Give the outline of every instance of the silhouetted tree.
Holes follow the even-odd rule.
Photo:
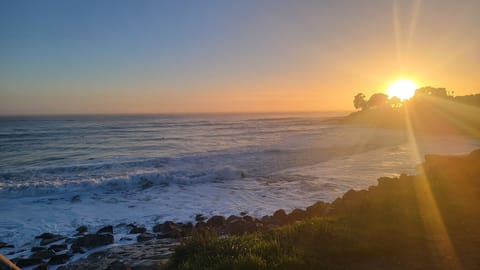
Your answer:
[[[392,108],[397,108],[401,107],[402,103],[400,98],[395,96],[393,96],[393,97],[388,100],[390,101],[388,101]]]
[[[448,96],[447,94],[447,90],[444,88],[437,88],[429,86],[426,87],[423,87],[416,90],[415,93],[415,97],[424,96],[447,97]]]
[[[359,109],[364,110],[367,108],[367,103],[365,99],[366,97],[363,93],[359,93],[354,97],[354,101],[353,101],[355,109]]]
[[[367,107],[370,108],[377,108],[382,107],[386,105],[388,105],[388,97],[386,94],[380,93],[374,93],[367,102]]]

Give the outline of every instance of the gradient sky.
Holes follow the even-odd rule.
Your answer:
[[[354,94],[361,91],[367,94],[384,90],[395,79],[406,77],[414,80],[419,86],[428,85],[445,87],[459,95],[480,92],[480,0],[435,0],[413,1],[406,0],[296,1],[118,1],[88,1],[84,0],[32,1],[1,0],[0,5],[0,114],[117,113],[204,112],[350,110]]]

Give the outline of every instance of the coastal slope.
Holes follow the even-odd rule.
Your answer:
[[[421,167],[423,173],[413,176],[402,175],[396,178],[380,178],[377,185],[361,191],[350,191],[331,203],[320,202],[307,209],[307,217],[300,221],[262,232],[226,238],[218,237],[213,233],[194,236],[177,249],[170,261],[167,269],[427,269],[478,269],[480,262],[478,255],[480,251],[480,211],[478,207],[480,203],[480,149],[465,156],[449,156],[427,155]]]

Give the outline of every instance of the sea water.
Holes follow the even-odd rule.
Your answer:
[[[17,249],[28,246],[35,235],[45,232],[71,234],[80,224],[94,228],[109,224],[134,223],[148,227],[167,220],[180,221],[193,221],[196,214],[213,215],[230,215],[245,212],[257,218],[281,208],[289,211],[295,208],[304,208],[319,200],[330,201],[350,189],[363,189],[375,184],[377,177],[416,173],[416,167],[426,153],[447,154],[463,154],[480,147],[479,140],[461,136],[442,136],[420,135],[413,137],[403,130],[381,129],[342,125],[332,120],[346,113],[278,113],[274,114],[217,114],[66,116],[0,117],[0,241],[15,244]]]

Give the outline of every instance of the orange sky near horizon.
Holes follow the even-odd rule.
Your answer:
[[[0,3],[0,34],[5,40],[0,48],[0,91],[0,115],[23,114],[141,113],[314,111],[353,110],[352,102],[354,94],[362,92],[369,96],[376,92],[385,92],[391,83],[402,78],[412,79],[418,86],[444,87],[458,95],[480,93],[480,36],[477,29],[480,24],[480,2],[469,0],[457,2],[442,0],[381,1],[367,0],[309,3],[269,2],[261,3],[250,1],[228,5],[224,3],[160,3],[153,1],[140,4],[120,3],[112,9],[107,3],[72,7],[68,4],[18,5],[14,1]]]

